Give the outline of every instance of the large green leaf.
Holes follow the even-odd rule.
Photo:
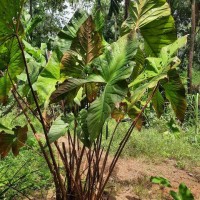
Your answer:
[[[163,72],[163,70],[165,75],[166,73],[165,68],[167,67],[162,65],[162,60],[161,58],[157,58],[149,57],[150,58],[146,58],[145,67],[143,71],[134,81],[129,84],[129,87],[134,87],[151,79],[157,76]]]
[[[160,52],[159,57],[163,59],[162,60],[163,64],[168,65],[169,65],[171,61],[172,62],[174,58],[173,57],[177,55],[178,50],[183,47],[187,44],[187,35],[179,38],[174,42],[173,43],[162,48]]]
[[[0,132],[5,132],[10,134],[11,132],[11,134],[14,133],[11,128],[4,125],[5,124],[0,123]]]
[[[113,84],[121,80],[123,80],[131,76],[130,72],[131,73],[133,69],[133,65],[129,66],[128,65],[128,64],[133,58],[136,54],[137,53],[138,43],[133,33],[131,32],[132,33],[126,35],[122,37],[117,41],[113,43],[109,46],[107,46],[103,54],[96,59],[94,60],[93,64],[96,69],[107,83],[111,83]]]
[[[104,124],[106,119],[110,116],[115,107],[115,103],[118,103],[122,101],[126,95],[128,91],[128,89],[126,81],[121,81],[115,84],[107,84],[102,95],[92,103],[88,113],[87,122],[88,129],[90,136],[90,140],[93,141],[97,137],[101,130]]]
[[[137,101],[139,101],[147,90],[148,88],[152,89],[157,85],[160,80],[167,78],[167,74],[163,73],[162,73],[158,75],[152,78],[152,79],[145,83],[135,87],[136,88],[130,88],[132,89],[131,92],[131,105],[134,106]]]
[[[168,71],[168,82],[162,85],[165,91],[166,98],[169,100],[176,115],[178,119],[182,122],[184,119],[185,112],[187,107],[186,102],[186,98],[185,89],[177,72],[175,69]]]
[[[61,84],[59,86],[52,94],[50,98],[50,100],[52,103],[60,100],[66,97],[69,92],[73,92],[74,90],[78,92],[77,89],[78,88],[80,88],[83,84],[87,83],[87,80],[85,79],[77,79],[72,78],[68,79]]]
[[[13,34],[22,34],[23,30],[22,26],[20,22],[20,17],[24,1],[25,0],[13,0],[5,1],[7,0],[2,0],[0,3],[0,45],[5,41],[3,40],[13,37]]]
[[[78,93],[78,89],[82,86],[87,83],[105,83],[105,81],[101,76],[97,75],[92,75],[85,79],[80,79],[70,78],[66,80],[58,86],[58,87],[52,94],[50,98],[50,100],[52,103],[60,100],[66,97],[69,92],[72,92],[77,91]]]
[[[127,93],[127,84],[125,80],[130,77],[134,66],[129,66],[128,64],[133,58],[137,52],[138,45],[134,36],[132,32],[122,37],[116,42],[107,47],[102,55],[94,60],[93,64],[106,83],[104,90],[101,96],[92,103],[89,109],[88,113],[87,122],[88,130],[90,134],[90,139],[93,140],[97,137],[100,132],[105,121],[109,116],[115,107],[115,103],[119,103],[123,99]]]
[[[3,68],[5,72],[4,76],[0,78],[0,102],[5,104],[7,99],[7,96],[12,86],[10,79],[11,78],[14,83],[16,80],[16,76],[20,74],[23,70],[24,69],[24,65],[22,55],[17,39],[14,37],[13,37],[3,45],[5,57],[2,57],[3,60],[4,58],[4,64]]]
[[[46,62],[44,54],[45,53],[43,49],[45,48],[46,51],[47,47],[45,43],[43,43],[41,44],[41,48],[39,48],[31,46],[31,44],[24,40],[23,39],[23,43],[25,47],[26,57],[28,64],[30,61],[31,60],[35,60],[33,61],[38,62],[38,66],[40,64],[42,66],[44,66]]]
[[[138,94],[145,91],[145,86],[149,87],[151,88],[155,86],[156,82],[154,81],[158,81],[167,77],[167,74],[169,70],[175,68],[180,64],[180,60],[176,57],[176,54],[179,48],[181,48],[186,44],[187,40],[187,36],[185,36],[180,38],[173,43],[162,48],[159,57],[150,57],[146,58],[145,66],[143,72],[129,84],[130,89],[131,87],[136,88],[135,92],[136,91],[140,92]],[[134,99],[139,95],[134,95]],[[141,84],[143,84],[139,87],[137,87]],[[145,82],[149,81],[148,82],[148,83]],[[151,83],[155,83],[155,84],[153,84]]]
[[[144,39],[144,44],[146,55],[157,56],[159,53],[162,47],[163,47],[170,44],[176,40],[177,39],[176,34],[174,22],[172,16],[168,16],[170,17],[165,17],[161,19],[158,19],[146,25],[145,27],[141,28],[141,33]]]
[[[40,100],[45,106],[46,107],[48,105],[49,101],[49,99],[54,90],[56,90],[56,85],[60,80],[60,66],[59,59],[56,53],[53,53],[45,68],[43,70],[38,78],[37,82],[34,85],[34,87],[38,94]]]
[[[176,40],[176,35],[174,21],[172,17],[170,15],[170,8],[166,0],[137,0],[133,2],[131,2],[131,4],[129,14],[129,18],[123,23],[122,28],[122,34],[126,33],[131,30],[139,31],[144,39],[145,51],[147,55],[158,55],[162,47],[172,43],[172,42]]]
[[[59,139],[59,138],[63,136],[67,133],[67,129],[68,123],[66,123],[66,121],[63,117],[59,116],[53,123],[50,129],[48,134],[49,142],[52,143]]]
[[[170,10],[168,5],[165,0],[136,0],[133,2],[131,2],[131,4],[129,8],[129,18],[124,22],[123,26],[124,30],[129,31],[127,30],[134,29],[138,29],[143,27],[153,21],[162,17],[169,16],[170,14]]]
[[[9,60],[7,64],[8,69],[10,77],[13,79],[15,79],[17,75],[21,73],[24,69],[24,64],[21,50],[19,46],[18,42],[16,38],[12,38],[8,43],[6,47],[7,47],[8,51]]]
[[[20,21],[20,17],[24,2],[23,0],[10,0],[8,1],[1,1],[0,6],[0,60],[0,64],[4,65],[0,67],[5,73],[4,72],[4,77],[0,78],[0,103],[6,103],[7,96],[10,90],[12,85],[10,81],[10,78],[15,80],[17,75],[19,75],[23,70],[24,66],[20,48],[18,42],[18,41],[15,35],[19,35],[19,36],[23,34],[23,28]]]
[[[85,146],[90,147],[91,145],[90,135],[88,129],[87,122],[86,118],[87,120],[87,111],[84,109],[83,108],[80,112],[80,118],[79,122],[80,120],[81,131],[78,132],[78,136],[81,141],[82,141]]]
[[[185,109],[186,106],[184,92],[184,88],[182,84],[178,75],[174,74],[174,78],[178,78],[176,84],[172,77],[169,79],[169,71],[175,69],[180,64],[180,60],[176,56],[178,49],[182,47],[186,44],[187,40],[186,36],[180,38],[173,43],[169,45],[162,48],[158,58],[150,57],[146,58],[145,68],[143,72],[131,83],[130,82],[129,86],[132,90],[132,94],[131,103],[133,105],[140,99],[148,88],[152,88],[156,86],[159,81],[165,79],[169,80],[164,88],[166,90],[168,86],[168,90],[166,94],[170,92],[168,99],[170,98],[170,101],[175,112],[177,117],[182,121],[184,117]],[[153,105],[157,113],[158,117],[163,113],[163,105],[164,101],[162,95],[157,91],[154,98],[152,99]],[[182,106],[178,105],[178,101],[182,101]],[[176,85],[176,87],[172,89],[173,85]],[[178,90],[180,93],[179,95],[177,94]],[[166,84],[166,81],[162,82]],[[174,100],[173,95],[175,98]],[[171,77],[171,72],[170,75]]]
[[[88,17],[88,15],[84,12],[80,10],[77,10],[74,14],[73,16],[67,25],[58,33],[58,37],[55,39],[54,44],[54,49],[58,49],[63,53],[64,53],[69,50],[72,43],[72,41],[76,36],[78,30]]]
[[[77,10],[74,14],[72,18],[69,22],[63,29],[63,30],[59,32],[58,36],[63,39],[67,40],[71,40],[76,37],[76,34],[78,30],[88,17],[87,13],[80,10]]]

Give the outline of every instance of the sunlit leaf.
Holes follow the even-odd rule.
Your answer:
[[[167,187],[171,187],[170,181],[165,178],[161,177],[153,177],[153,175],[150,179],[151,182],[157,184]]]
[[[24,65],[23,61],[22,54],[21,50],[20,50],[18,42],[16,38],[12,38],[4,44],[4,46],[6,54],[6,60],[4,60],[5,62],[4,61],[5,66],[4,67],[5,71],[4,72],[4,76],[0,78],[0,102],[4,104],[6,103],[7,97],[10,90],[12,86],[10,79],[11,78],[14,83],[16,80],[16,76],[20,74],[24,69]],[[4,59],[5,59],[5,58],[1,58]]]
[[[132,96],[131,101],[132,105],[139,100],[148,88],[152,88],[156,86],[159,81],[167,78],[168,76],[168,71],[172,69],[175,69],[180,64],[180,60],[176,57],[176,54],[179,48],[181,48],[185,45],[187,41],[187,37],[185,36],[180,38],[173,43],[169,45],[162,48],[159,57],[147,57],[146,59],[145,66],[143,72],[134,79],[134,81],[129,84],[129,87],[133,89],[132,90],[131,92]],[[158,95],[159,99],[160,104],[155,105],[156,102],[153,99],[154,103],[154,107],[159,105],[160,111],[162,110],[161,107],[162,101],[163,101],[160,95],[159,96]],[[160,112],[159,113],[158,116],[162,113]]]
[[[14,133],[12,129],[11,128],[4,125],[5,124],[0,123],[0,132],[5,132],[11,134],[9,133],[13,134]]]
[[[114,108],[116,103],[119,103],[124,98],[128,91],[127,84],[125,80],[130,77],[134,66],[129,66],[128,64],[136,54],[138,45],[134,35],[131,33],[122,37],[116,42],[107,47],[102,55],[94,60],[93,64],[105,81],[106,83],[104,90],[100,97],[93,102],[90,107],[88,111],[87,124],[91,139],[92,141],[97,137],[100,132],[102,127]]]
[[[74,102],[79,106],[81,106],[81,101],[84,99],[83,94],[83,87],[81,87],[77,93],[76,97],[74,98]],[[84,94],[84,96],[85,96],[85,95]]]
[[[56,89],[56,85],[60,80],[60,66],[59,59],[56,53],[53,53],[45,68],[43,70],[38,78],[38,79],[34,86],[35,87],[38,94],[40,100],[45,106],[46,107],[48,105],[50,96]]]
[[[63,30],[59,32],[58,36],[62,39],[69,40],[71,40],[76,37],[76,34],[81,25],[84,23],[88,16],[87,16],[86,12],[85,12],[78,10],[74,13],[73,17],[69,22],[63,29]]]
[[[90,140],[93,141],[97,137],[101,130],[104,124],[106,119],[108,118],[115,107],[115,103],[117,103],[121,102],[127,93],[128,91],[127,85],[125,81],[122,81],[115,84],[106,84],[103,94],[92,103],[89,109],[87,118],[87,122],[88,130],[90,134]]]
[[[176,34],[174,22],[173,18],[170,15],[170,8],[168,4],[165,0],[137,0],[132,2],[131,3],[129,14],[129,18],[123,23],[122,28],[122,34],[129,32],[130,30],[134,30],[141,33],[144,40],[144,46],[146,54],[156,56],[160,51],[162,47],[172,43],[172,42],[176,40]]]

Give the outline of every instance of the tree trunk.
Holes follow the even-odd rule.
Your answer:
[[[167,4],[168,2],[170,9],[171,7],[171,0],[167,0]]]
[[[29,11],[30,13],[31,19],[33,15],[33,5],[32,0],[30,0],[30,11]]]
[[[31,21],[33,17],[33,2],[34,1],[30,0],[30,4],[29,13],[31,17]],[[31,42],[33,38],[33,35],[31,31],[30,36]]]
[[[97,4],[98,8],[101,8],[101,0],[97,0]]]
[[[125,7],[124,20],[126,20],[129,14],[129,10],[130,0],[125,0]]]
[[[192,1],[192,5],[191,22],[191,29],[190,46],[189,55],[188,72],[187,76],[188,80],[188,92],[190,95],[192,88],[192,68],[193,64],[194,50],[195,37],[196,23],[196,16],[195,18],[196,10],[196,0],[192,0],[191,3]]]

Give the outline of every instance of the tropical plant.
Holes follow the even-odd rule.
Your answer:
[[[172,190],[170,190],[170,194],[174,200],[194,200],[194,197],[192,193],[191,192],[184,183],[182,183],[179,185],[178,192],[176,192]],[[151,177],[151,182],[157,184],[162,185],[160,186],[169,187],[170,189],[171,185],[170,181],[162,177]]]
[[[24,40],[24,31],[20,19],[24,1],[2,1],[0,9],[0,56],[2,65],[0,83],[0,101],[6,106],[10,97],[14,98],[25,117],[37,141],[54,180],[56,192],[56,199],[102,199],[104,189],[124,147],[128,140],[135,126],[140,130],[142,123],[142,114],[151,100],[159,118],[163,112],[164,103],[166,99],[170,102],[178,120],[183,121],[186,108],[185,91],[180,78],[176,69],[180,62],[176,56],[178,49],[186,44],[187,37],[177,39],[173,19],[170,14],[170,8],[164,0],[138,0],[130,4],[129,16],[123,24],[121,30],[121,36],[116,42],[109,44],[102,37],[103,21],[100,14],[89,16],[80,12],[75,13],[76,17],[58,34],[59,38],[55,40],[54,50],[48,62],[44,62],[42,51],[38,51]],[[20,148],[26,141],[27,124],[23,127],[18,126],[10,128],[1,124],[0,143],[0,155],[4,158],[12,147],[14,155],[18,154]],[[118,125],[127,113],[134,120],[120,143],[110,164],[108,161],[108,156]],[[107,150],[102,147],[102,129],[111,116],[116,119],[117,123],[111,135]],[[34,116],[41,124],[46,143],[42,143],[36,128],[31,120],[30,116]],[[30,60],[37,71],[36,75],[34,69],[30,75]],[[58,139],[63,135],[67,137],[65,142],[60,143]],[[28,89],[22,90],[24,85],[29,85]],[[59,155],[60,159],[56,158],[55,150]],[[21,80],[25,73],[25,79]],[[147,99],[143,98],[146,93]],[[36,77],[32,79],[32,74]]]

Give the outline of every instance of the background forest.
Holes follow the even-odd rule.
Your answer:
[[[8,2],[4,0],[0,4],[0,156],[0,199],[67,199],[75,200],[120,199],[172,199],[181,200],[200,199],[200,110],[200,0],[98,0],[94,1],[64,0],[12,0]]]

